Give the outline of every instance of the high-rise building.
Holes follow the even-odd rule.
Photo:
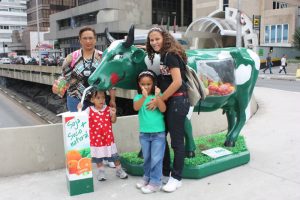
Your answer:
[[[108,28],[113,36],[118,39],[122,38],[126,35],[131,24],[135,24],[136,28],[136,32],[143,29],[148,29],[154,24],[163,25],[171,28],[175,23],[176,27],[186,26],[192,22],[192,0],[121,0],[78,0],[78,6],[74,8],[57,13],[50,16],[50,33],[45,36],[46,38],[58,41],[65,54],[69,53],[81,47],[78,40],[78,33],[81,28],[88,25],[96,29],[97,39],[96,49],[104,50],[107,46],[106,39],[104,33],[105,28]]]
[[[14,41],[13,44],[9,45],[9,50],[10,50],[19,54],[24,54],[36,57],[37,55],[37,49],[41,45],[45,44],[49,44],[53,46],[53,42],[48,41],[44,39],[44,34],[48,32],[50,27],[49,18],[50,14],[53,14],[76,6],[78,0],[28,0],[22,2],[27,3],[27,10],[25,10],[25,22],[27,19],[27,28],[19,33],[15,33],[14,36],[19,35],[21,42],[15,39],[19,37],[14,37]],[[37,22],[39,22],[39,38],[38,35]],[[46,52],[42,52],[42,56],[49,54],[45,51]],[[38,21],[37,18],[37,9],[38,11]],[[35,6],[37,2],[38,6]],[[40,39],[38,42],[38,38]]]
[[[8,48],[12,41],[11,35],[14,30],[21,30],[25,28],[26,28],[27,24],[26,11],[26,1],[24,0],[1,0],[0,3],[0,56],[6,56],[10,51]]]
[[[39,23],[40,27],[40,31],[48,31],[50,26],[49,19],[50,15],[64,10],[69,9],[76,6],[76,0],[38,0]],[[36,8],[36,0],[27,0],[27,14],[28,30],[31,31],[37,31],[37,20],[36,15],[37,17]]]

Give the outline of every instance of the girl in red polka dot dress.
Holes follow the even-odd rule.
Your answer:
[[[88,107],[85,111],[89,114],[90,137],[90,144],[92,160],[93,163],[96,163],[98,170],[98,174],[97,179],[100,181],[106,181],[103,162],[106,158],[109,162],[114,162],[116,169],[116,174],[119,178],[124,179],[128,177],[127,173],[122,169],[117,150],[116,145],[114,141],[114,136],[112,130],[112,123],[115,123],[117,119],[116,116],[116,109],[105,104],[105,95],[104,91],[94,91],[91,97],[91,102],[95,105]],[[81,109],[82,105],[78,104],[78,109]]]

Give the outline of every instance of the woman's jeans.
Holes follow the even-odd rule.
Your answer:
[[[143,167],[144,169],[144,173],[143,180],[154,186],[161,186],[162,166],[165,147],[165,132],[159,132],[157,133],[140,133],[139,137],[141,146],[144,159],[144,163]]]
[[[67,107],[68,111],[73,112],[77,112],[78,110],[77,111],[77,106],[80,102],[81,100],[75,97],[67,96]],[[92,103],[88,101],[84,101],[83,104],[83,106],[82,110],[84,110],[88,107],[94,104],[92,104]]]
[[[185,132],[184,129],[185,119],[187,114],[189,110],[190,104],[187,96],[177,96],[175,97],[171,97],[167,102],[167,109],[165,113],[165,117],[167,130],[166,133],[169,131],[171,140],[171,146],[174,152],[173,169],[171,171],[170,162],[170,153],[168,143],[166,142],[165,154],[163,164],[163,176],[169,176],[171,172],[172,177],[180,181],[182,177],[182,172],[184,164],[185,151],[184,142],[184,136]]]

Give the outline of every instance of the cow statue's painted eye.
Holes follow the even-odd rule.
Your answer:
[[[123,55],[122,55],[116,54],[118,55],[115,55],[113,59],[116,60],[124,58],[123,57]]]

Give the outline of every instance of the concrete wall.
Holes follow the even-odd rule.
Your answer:
[[[65,165],[62,124],[56,124],[52,125],[48,125],[14,128],[4,128],[0,129],[0,139],[1,143],[0,148],[0,156],[1,164],[0,177],[28,173],[51,170],[63,168]],[[138,121],[137,116],[128,116],[124,117],[119,117],[117,122],[113,127],[115,138],[119,152],[135,151],[139,151],[140,147],[138,137]],[[198,114],[194,113],[192,117],[192,120],[194,136],[204,135],[219,132],[227,128],[227,123],[225,115],[222,115],[221,110],[218,111]],[[257,105],[253,97],[251,104],[251,114],[255,113],[257,109]]]

